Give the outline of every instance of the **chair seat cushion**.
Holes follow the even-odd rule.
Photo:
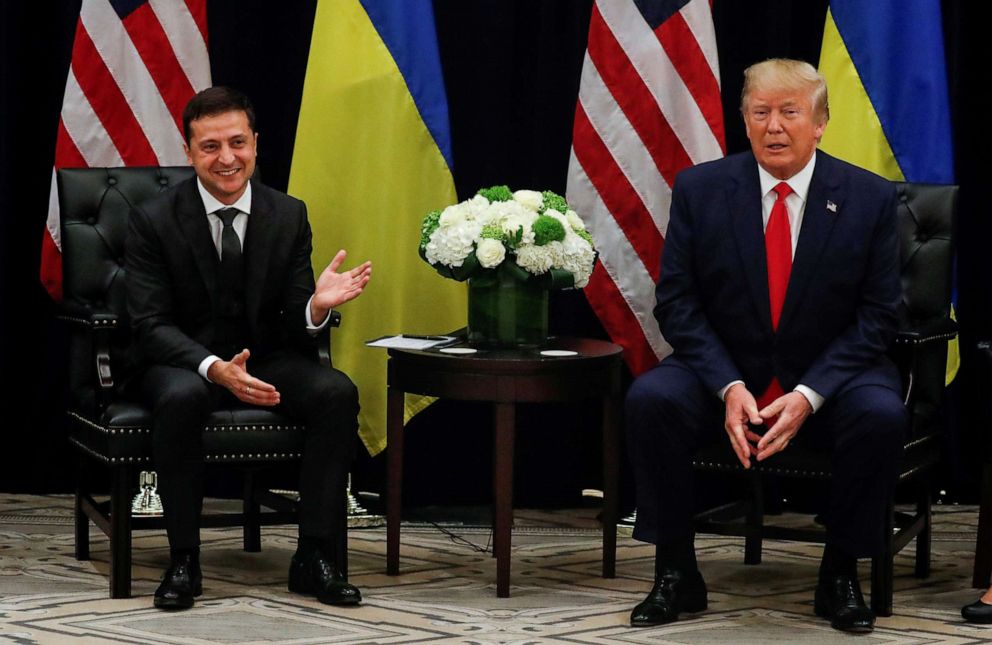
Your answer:
[[[830,453],[815,450],[800,443],[794,443],[784,451],[773,456],[762,462],[753,461],[752,470],[756,472],[791,477],[818,479],[830,479]],[[714,442],[701,448],[693,458],[693,466],[696,470],[727,472],[745,472],[727,440]],[[904,456],[900,466],[900,479],[905,479],[936,463],[938,454],[934,447],[937,437],[932,434],[906,443]]]
[[[208,462],[241,462],[298,459],[302,453],[304,427],[273,411],[248,407],[217,409],[209,417],[203,429],[204,452]],[[119,400],[110,405],[98,419],[75,410],[68,413],[75,422],[70,440],[80,449],[101,460],[112,463],[150,463],[152,454],[151,412],[143,406],[129,401]]]

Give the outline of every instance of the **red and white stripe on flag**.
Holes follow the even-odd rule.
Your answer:
[[[682,168],[724,156],[725,149],[716,42],[709,0],[595,0],[576,111],[567,187],[567,201],[585,220],[599,251],[599,260],[584,294],[614,342],[622,346],[627,364],[635,376],[652,367],[672,350],[661,334],[652,314],[674,178]]]
[[[58,130],[46,233],[43,238],[40,279],[53,299],[61,301],[62,285],[59,212],[55,170],[66,167],[185,165],[181,116],[185,104],[195,93],[211,85],[207,38],[206,0],[83,0],[77,26]]]

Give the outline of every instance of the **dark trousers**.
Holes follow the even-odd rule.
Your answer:
[[[290,351],[280,351],[248,362],[248,373],[275,386],[282,400],[275,410],[306,427],[300,478],[300,534],[309,537],[332,540],[337,533],[345,502],[346,481],[357,435],[358,394],[355,386],[345,374]],[[167,366],[151,366],[136,381],[139,398],[153,411],[153,462],[159,477],[159,492],[162,498],[170,548],[191,548],[199,545],[199,520],[202,509],[204,460],[202,429],[210,413],[220,405],[236,405],[236,400],[226,389],[205,380],[195,371]]]
[[[691,540],[694,511],[692,457],[701,446],[713,441],[729,442],[724,424],[724,405],[714,393],[707,390],[692,371],[676,359],[668,358],[654,369],[640,376],[628,391],[625,408],[628,445],[636,482],[637,519],[633,535],[637,540],[666,545]],[[855,557],[875,556],[883,546],[885,513],[894,490],[909,418],[897,392],[883,386],[853,384],[826,402],[820,410],[806,419],[795,440],[831,453],[830,505],[824,515],[828,543]]]

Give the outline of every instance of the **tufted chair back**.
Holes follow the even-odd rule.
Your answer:
[[[67,314],[84,319],[117,317],[109,348],[112,365],[123,365],[130,337],[127,312],[124,273],[124,252],[130,208],[194,175],[192,167],[129,167],[125,168],[75,168],[58,170],[57,177],[59,195],[72,197],[60,199],[61,232],[63,255],[63,307]],[[70,359],[70,386],[75,405],[92,412],[99,404],[94,395],[96,374],[91,364],[92,348],[89,334],[77,329],[74,334]]]
[[[901,328],[920,330],[924,336],[942,325],[949,317],[952,295],[953,248],[952,235],[958,197],[958,187],[953,185],[897,183],[900,250],[903,305]],[[935,343],[916,347],[915,355],[910,356],[905,345],[914,343],[915,338],[901,338],[896,348],[897,359],[915,362],[910,407],[912,416],[911,442],[933,434],[932,422],[943,396],[946,366],[947,344]]]

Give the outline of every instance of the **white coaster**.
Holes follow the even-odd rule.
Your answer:
[[[568,350],[544,350],[539,353],[543,356],[554,357],[558,357],[575,356],[578,354],[576,351]]]
[[[463,355],[476,353],[478,350],[474,348],[466,347],[448,347],[439,349],[438,351],[443,353]]]

